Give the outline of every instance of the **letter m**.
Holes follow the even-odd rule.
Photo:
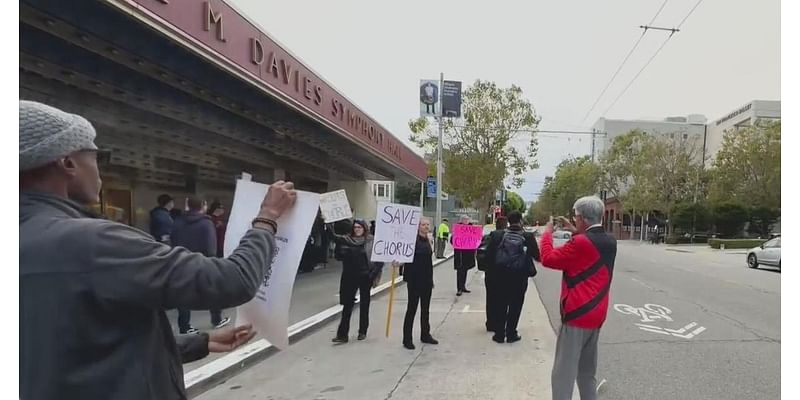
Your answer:
[[[224,36],[223,22],[221,13],[215,13],[209,0],[204,3],[204,22],[203,26],[205,31],[211,31],[211,26],[215,24],[216,30],[216,36],[219,41],[225,42],[227,41]]]

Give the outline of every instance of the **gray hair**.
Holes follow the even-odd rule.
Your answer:
[[[573,208],[577,213],[581,215],[583,220],[590,225],[602,223],[602,216],[605,210],[605,206],[602,200],[596,196],[586,196],[578,199],[574,204]]]
[[[461,215],[459,218],[460,223],[466,223],[470,222],[470,217],[467,215]]]

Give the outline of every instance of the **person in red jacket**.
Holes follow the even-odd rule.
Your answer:
[[[596,376],[598,341],[600,330],[607,316],[610,289],[617,249],[616,240],[604,230],[601,223],[605,205],[596,195],[579,198],[574,204],[575,226],[571,225],[566,218],[560,217],[565,228],[573,232],[573,238],[560,248],[553,248],[553,220],[548,223],[540,245],[541,262],[544,267],[561,270],[563,274],[560,302],[562,324],[558,336],[555,358],[551,379],[553,400],[571,400],[576,379],[581,400],[596,400]]]

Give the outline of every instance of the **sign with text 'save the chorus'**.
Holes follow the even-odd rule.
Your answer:
[[[459,250],[474,250],[479,247],[483,236],[483,228],[480,226],[461,224],[457,224],[453,226],[452,239],[453,248]]]
[[[422,214],[420,207],[384,202],[380,202],[377,207],[376,224],[373,250],[371,256],[371,262],[391,262],[408,263],[413,261],[415,247],[418,228]]]

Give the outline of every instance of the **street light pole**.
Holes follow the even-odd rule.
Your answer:
[[[442,179],[442,169],[443,163],[442,159],[443,143],[443,119],[441,99],[444,78],[442,73],[440,73],[440,80],[439,93],[440,97],[439,104],[440,109],[439,116],[439,124],[438,139],[437,152],[436,175],[436,212],[435,217],[437,226],[442,223],[442,209],[441,205],[443,184]]]

